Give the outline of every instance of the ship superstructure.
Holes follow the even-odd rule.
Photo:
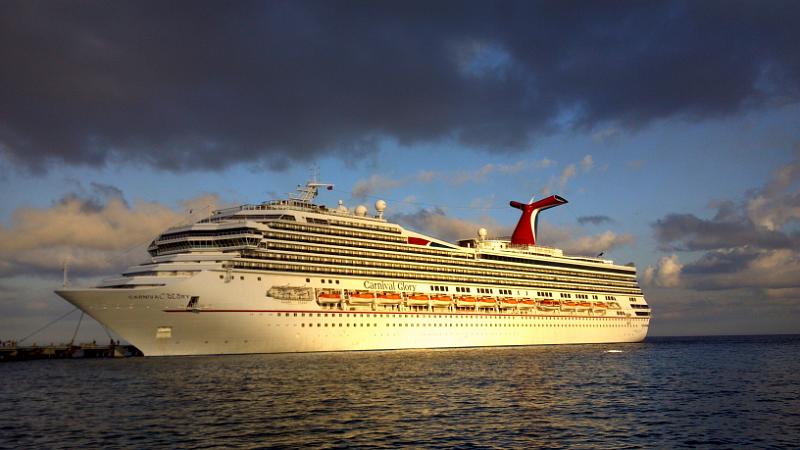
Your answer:
[[[642,341],[647,332],[651,312],[637,283],[635,267],[599,258],[567,256],[560,250],[535,244],[538,211],[567,202],[557,195],[526,204],[510,202],[523,213],[511,239],[490,239],[482,228],[477,237],[451,243],[392,224],[382,217],[387,203],[376,201],[374,216],[363,206],[329,208],[313,203],[320,188],[331,189],[332,185],[310,182],[286,199],[219,210],[199,222],[166,230],[148,246],[151,259],[91,289],[64,289],[56,292],[143,351],[145,355],[180,355],[486,346]]]

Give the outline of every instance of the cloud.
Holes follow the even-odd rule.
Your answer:
[[[595,132],[591,136],[593,141],[598,143],[602,143],[613,139],[620,135],[621,131],[617,128],[613,127],[608,127]]]
[[[394,179],[379,175],[372,175],[366,180],[359,180],[354,186],[351,194],[353,198],[359,199],[363,199],[371,196],[378,192],[394,189],[402,186],[406,184],[408,180],[402,179]]]
[[[742,247],[743,248],[721,249],[706,253],[700,259],[686,267],[685,276],[692,287],[701,290],[709,290],[747,288],[760,288],[772,290],[792,290],[800,288],[800,255],[796,250],[786,249],[771,250]]]
[[[3,257],[0,267],[0,275],[30,274],[49,275],[60,273],[65,260],[69,263],[70,271],[81,276],[113,273],[146,257],[145,249],[151,240],[168,227],[199,219],[208,210],[217,206],[219,199],[212,195],[201,196],[182,203],[183,211],[177,211],[155,202],[138,201],[129,206],[114,189],[105,189],[115,195],[101,201],[70,193],[49,208],[36,208],[28,207],[16,209],[12,214],[10,226],[0,226],[0,253]],[[191,209],[192,215],[186,214]]]
[[[563,249],[565,254],[572,255],[595,256],[602,252],[607,256],[611,251],[634,243],[634,237],[628,233],[620,235],[608,230],[592,235],[585,235],[582,229],[575,227],[556,226],[542,220],[539,224],[538,237],[538,244]]]
[[[460,239],[475,237],[479,228],[487,228],[490,238],[509,237],[514,227],[501,224],[491,217],[485,216],[478,221],[471,221],[449,216],[439,207],[429,209],[421,209],[415,212],[406,214],[393,214],[389,219],[399,223],[408,229],[426,234],[452,243]],[[606,231],[595,235],[583,235],[579,230],[553,226],[546,222],[541,222],[539,227],[540,245],[562,248],[567,255],[578,255],[595,256],[601,252],[607,253],[623,246],[631,245],[634,241],[633,237],[627,234],[618,235],[610,231]]]
[[[514,164],[497,164],[489,163],[474,171],[459,171],[449,177],[449,182],[455,185],[460,185],[466,183],[476,183],[484,181],[486,177],[493,174],[506,175],[514,174],[525,170],[528,166],[527,161],[519,161]]]
[[[785,233],[758,228],[747,218],[739,216],[732,221],[714,219],[701,219],[692,214],[683,214],[671,213],[654,223],[656,237],[664,251],[688,251],[709,250],[749,245],[765,248],[780,248],[793,245],[793,237]]]
[[[479,183],[485,181],[486,177],[493,175],[509,175],[521,172],[530,166],[527,161],[522,160],[512,164],[488,163],[474,170],[463,170],[452,172],[421,171],[414,175],[400,178],[392,178],[382,175],[373,174],[367,179],[356,182],[352,191],[353,198],[362,199],[372,196],[379,192],[387,191],[401,187],[413,182],[420,183],[432,183],[436,181],[443,181],[457,186],[467,183]]]
[[[548,168],[554,165],[556,162],[553,160],[545,157],[540,160],[534,162],[532,165],[533,168],[541,169]]]
[[[681,273],[683,266],[679,261],[678,256],[674,254],[673,255],[661,257],[656,266],[648,266],[643,273],[642,280],[644,285],[670,288],[681,286]]]
[[[0,53],[4,69],[0,75],[0,151],[2,162],[40,172],[56,165],[99,166],[127,160],[167,170],[219,170],[243,162],[282,169],[293,163],[331,155],[352,162],[374,155],[384,138],[403,146],[448,141],[474,148],[508,153],[528,151],[537,137],[563,131],[635,130],[660,119],[703,120],[800,100],[800,30],[791,19],[799,15],[800,4],[790,2],[769,4],[716,2],[592,4],[577,9],[570,3],[506,2],[499,4],[476,1],[339,3],[282,1],[192,2],[87,1],[79,9],[67,4],[9,1],[0,3]]]
[[[570,164],[564,168],[558,179],[557,185],[560,190],[563,190],[566,186],[568,181],[576,175],[576,167],[574,164]]]
[[[633,243],[634,239],[632,235],[628,234],[619,235],[611,231],[606,231],[599,234],[587,236],[574,237],[567,241],[557,246],[561,247],[568,254],[594,256],[603,253],[609,252],[617,248],[629,245]]]
[[[626,167],[632,170],[638,170],[642,169],[645,165],[645,161],[643,160],[631,160],[626,163]]]
[[[613,222],[613,221],[609,216],[603,215],[591,215],[589,216],[582,216],[577,218],[578,224],[583,225],[589,224],[594,225],[601,225],[601,224]]]
[[[594,165],[594,161],[592,155],[586,154],[580,163],[581,167],[581,168],[584,172],[588,172],[592,169]]]
[[[800,222],[800,194],[797,190],[797,185],[800,180],[800,161],[793,161],[776,170],[771,180],[762,187],[751,191],[746,197],[738,201],[727,200],[717,202],[712,206],[717,210],[712,218],[704,219],[691,214],[672,213],[657,221],[653,225],[656,238],[663,250],[703,252],[700,257],[682,266],[681,275],[683,283],[690,288],[700,290],[763,289],[791,292],[795,289],[800,289],[800,234],[795,226]]]
[[[428,209],[421,209],[415,212],[406,214],[393,214],[390,219],[411,230],[428,234],[436,238],[451,242],[461,239],[476,237],[478,229],[487,228],[490,236],[500,236],[511,235],[511,228],[499,224],[493,219],[489,217],[482,218],[480,223],[449,216],[439,207]]]

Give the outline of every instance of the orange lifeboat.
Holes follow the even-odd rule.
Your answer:
[[[423,294],[412,294],[407,296],[407,302],[409,306],[427,306],[430,299],[430,296]]]
[[[318,294],[318,303],[323,304],[328,304],[339,303],[341,300],[341,294],[337,291],[325,291]]]
[[[560,303],[559,301],[546,299],[544,300],[539,301],[539,308],[543,310],[554,310],[559,308],[560,307]]]
[[[476,305],[479,307],[486,308],[491,307],[495,307],[497,303],[497,300],[493,297],[479,297],[477,300]]]
[[[597,308],[601,309],[605,309],[607,308],[607,304],[603,302],[594,302],[594,307]]]
[[[438,295],[431,298],[431,304],[434,306],[449,306],[452,302],[452,297],[451,297],[447,295]]]
[[[473,307],[476,305],[477,301],[478,300],[474,297],[468,296],[461,296],[456,299],[456,303],[458,307]]]
[[[530,309],[534,307],[535,307],[536,303],[534,300],[527,298],[523,298],[525,299],[518,300],[517,303],[517,307],[520,309]]]
[[[377,294],[377,299],[376,303],[380,304],[389,305],[396,305],[402,303],[402,296],[398,293],[388,292],[385,292]]]
[[[501,308],[513,308],[518,306],[518,300],[513,298],[502,298],[499,304]]]
[[[574,311],[579,304],[578,302],[570,301],[565,301],[561,302],[561,309],[563,310]]]
[[[357,291],[349,294],[349,303],[354,304],[358,303],[359,304],[371,304],[375,299],[374,293],[365,291]]]
[[[587,301],[582,301],[577,304],[577,309],[580,310],[587,310],[592,308],[592,303]]]

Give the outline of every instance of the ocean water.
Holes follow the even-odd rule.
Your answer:
[[[800,448],[800,335],[735,337],[651,338],[639,344],[548,346],[536,347],[161,358],[33,361],[0,364],[0,448],[166,448],[353,447],[500,448],[521,447],[578,448]]]

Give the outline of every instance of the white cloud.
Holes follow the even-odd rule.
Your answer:
[[[593,167],[594,163],[592,155],[588,154],[583,157],[580,163],[583,171],[586,172],[590,171]]]
[[[528,166],[527,162],[522,160],[512,164],[502,164],[488,163],[476,170],[470,171],[459,171],[449,177],[449,181],[455,185],[459,185],[470,182],[476,183],[484,181],[487,176],[494,174],[501,174],[505,175],[514,174],[525,170]]]
[[[66,259],[73,270],[85,273],[112,273],[122,265],[134,263],[146,256],[145,249],[150,240],[168,227],[200,219],[207,210],[214,209],[218,203],[217,196],[202,196],[183,203],[182,210],[177,211],[158,203],[137,201],[131,207],[119,196],[112,197],[103,204],[69,195],[50,208],[19,208],[13,212],[9,227],[0,226],[0,252],[3,256],[0,273],[6,274],[18,272],[33,273],[51,273],[60,271]],[[186,215],[191,208],[192,214]]]
[[[614,127],[610,127],[598,131],[592,134],[592,140],[597,143],[602,143],[610,140],[616,137],[620,134],[620,130]]]
[[[564,190],[569,180],[575,176],[577,172],[575,164],[571,164],[566,166],[559,177],[557,186],[560,190]]]
[[[402,224],[411,230],[427,234],[433,237],[447,241],[453,242],[459,239],[475,237],[479,228],[488,228],[490,236],[503,236],[511,234],[511,229],[499,224],[492,217],[483,217],[477,222],[449,216],[442,209],[423,209],[411,214],[393,214],[391,220]]]
[[[649,266],[644,270],[642,282],[646,285],[669,288],[679,287],[681,284],[681,272],[684,266],[680,263],[677,254],[662,257],[658,262],[656,266]]]
[[[380,191],[390,190],[404,185],[408,182],[407,179],[393,179],[385,176],[374,174],[366,180],[359,180],[353,188],[351,194],[353,198],[362,199],[369,197]]]

